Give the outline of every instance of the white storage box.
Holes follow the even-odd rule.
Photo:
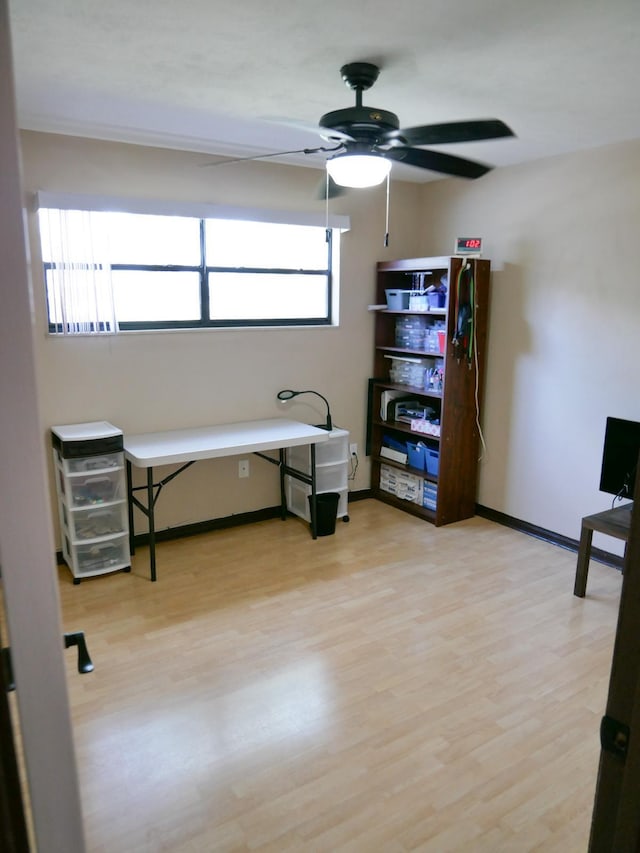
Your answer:
[[[380,474],[380,488],[392,494],[401,499],[423,505],[423,479],[408,472],[398,470],[382,464]]]

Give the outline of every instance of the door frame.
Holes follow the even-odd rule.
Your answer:
[[[66,677],[55,550],[45,460],[45,429],[41,429],[38,409],[31,286],[28,268],[14,88],[8,0],[0,0],[0,215],[0,290],[4,296],[0,316],[0,560],[7,625],[33,831],[39,853],[67,852],[84,853],[85,846]]]
[[[606,719],[627,728],[629,734],[622,732],[622,744],[626,741],[626,754],[617,754],[603,747],[600,758],[589,845],[589,853],[634,853],[640,849],[640,810],[638,806],[638,792],[640,788],[640,671],[640,542],[640,512],[635,502],[632,510],[629,539],[626,550],[619,613],[613,652],[609,691],[606,706]],[[636,501],[640,501],[640,462],[639,458],[634,490]]]

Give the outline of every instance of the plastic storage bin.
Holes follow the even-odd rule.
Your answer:
[[[425,347],[425,338],[427,325],[425,317],[408,316],[397,318],[395,326],[395,342],[396,346],[406,349],[422,351]]]
[[[114,538],[108,541],[76,546],[77,568],[77,573],[89,575],[117,569],[128,563],[129,558],[128,543],[128,534],[124,533],[118,538]]]
[[[446,291],[433,291],[428,294],[429,308],[434,309],[440,309],[445,307],[446,299]]]
[[[425,466],[427,473],[433,476],[437,476],[439,469],[439,450],[428,447],[425,448]]]
[[[427,366],[427,362],[419,361],[410,361],[397,357],[390,357],[392,365],[389,372],[391,381],[395,383],[422,388],[424,383],[424,379]]]
[[[74,459],[67,460],[67,469],[68,473],[84,473],[82,472],[94,473],[117,468],[122,465],[122,458],[120,453],[114,453],[110,454]]]
[[[123,500],[125,496],[120,472],[116,470],[111,473],[106,473],[96,476],[70,480],[71,494],[71,502],[73,507],[81,507],[98,505]]]
[[[426,465],[425,462],[425,454],[427,447],[421,442],[415,443],[407,441],[408,462],[409,466],[418,470],[425,470]]]
[[[73,524],[76,540],[94,540],[120,533],[127,533],[128,523],[125,504],[122,502],[116,505],[100,508],[83,509],[73,512]]]
[[[387,308],[390,310],[408,310],[409,306],[409,301],[410,291],[404,290],[386,289],[385,293],[387,304]]]

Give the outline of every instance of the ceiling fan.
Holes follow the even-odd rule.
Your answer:
[[[380,183],[388,176],[393,162],[454,176],[472,179],[480,177],[491,170],[491,166],[438,151],[428,150],[416,146],[469,142],[514,136],[513,131],[503,122],[497,119],[480,119],[401,128],[397,115],[388,111],[363,105],[362,93],[371,88],[379,76],[380,68],[369,62],[351,62],[342,66],[340,73],[346,85],[355,92],[355,106],[326,113],[320,119],[317,131],[326,142],[334,143],[332,147],[322,146],[221,161],[220,165],[241,160],[255,160],[297,153],[311,154],[328,152],[326,185],[329,197],[340,194],[343,187],[369,187]],[[326,197],[326,187],[322,192],[322,197]]]
[[[352,62],[343,66],[340,71],[345,84],[355,92],[356,102],[354,107],[328,112],[319,121],[319,134],[328,141],[338,143],[337,153],[327,161],[327,170],[337,184],[349,186],[341,181],[341,167],[348,168],[354,157],[368,157],[373,162],[380,161],[380,183],[388,173],[393,161],[453,176],[475,179],[487,173],[493,167],[442,152],[427,150],[415,146],[468,142],[514,136],[513,131],[503,122],[497,119],[481,119],[420,126],[402,129],[397,116],[389,111],[363,106],[362,93],[370,88],[378,78],[379,69],[375,64],[364,62]]]

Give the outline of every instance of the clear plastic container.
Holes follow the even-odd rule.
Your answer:
[[[414,364],[403,362],[395,362],[390,371],[390,378],[394,383],[408,385],[416,387],[422,387],[424,383],[426,370],[425,366],[418,364]]]

